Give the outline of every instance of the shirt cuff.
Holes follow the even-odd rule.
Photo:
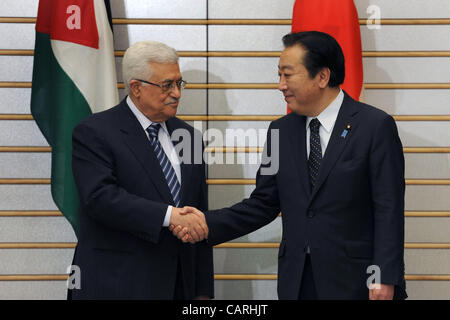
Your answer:
[[[163,227],[169,227],[170,223],[170,220],[173,206],[169,205],[166,212],[165,218],[163,223]]]

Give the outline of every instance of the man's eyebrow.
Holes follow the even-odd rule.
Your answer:
[[[182,80],[182,77],[179,78],[174,80],[172,79],[166,79],[161,82],[168,82],[166,83],[177,81]]]

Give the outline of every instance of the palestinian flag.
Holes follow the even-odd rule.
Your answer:
[[[311,31],[318,31],[327,33],[334,37],[340,45],[344,53],[346,74],[342,89],[346,91],[354,100],[359,100],[361,93],[363,82],[362,48],[359,22],[357,10],[352,0],[322,0],[318,1],[304,0],[296,0],[293,9],[292,28],[292,32]]]
[[[76,124],[91,113],[101,111],[118,104],[118,94],[114,55],[112,28],[108,16],[109,4],[102,0],[40,0],[36,25],[36,36],[32,84],[31,105],[31,112],[36,122],[52,149],[51,189],[53,200],[77,233],[78,219],[78,198],[72,173],[71,158],[72,150],[71,135]]]

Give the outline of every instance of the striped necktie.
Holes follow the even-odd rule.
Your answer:
[[[178,207],[180,203],[180,190],[181,188],[179,183],[174,169],[172,165],[164,151],[158,139],[158,132],[161,126],[159,123],[153,123],[145,130],[149,133],[150,142],[155,152],[155,154],[160,164],[167,183],[176,207]]]
[[[311,120],[309,125],[310,129],[310,152],[308,161],[309,169],[310,182],[311,190],[315,189],[314,188],[319,171],[322,158],[322,154],[319,131],[320,125],[319,119],[315,118]]]

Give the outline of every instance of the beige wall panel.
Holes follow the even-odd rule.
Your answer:
[[[51,172],[51,153],[48,152],[44,153],[0,153],[0,179],[7,178],[22,178],[26,179],[33,178],[50,178]]]
[[[150,1],[146,0],[111,0],[111,9],[113,18],[134,18],[157,19],[206,19],[206,0],[172,0],[169,2],[162,0],[154,0]]]
[[[221,158],[219,157],[215,158],[208,153],[208,178],[217,179],[225,178],[236,179],[254,179],[260,164],[261,154],[258,154],[258,164],[250,164],[250,160],[252,160],[248,154],[242,153],[238,153],[234,159],[233,164],[227,164],[227,159],[225,155]],[[217,162],[221,159],[222,159],[222,163]],[[212,161],[218,159],[214,162]]]
[[[38,1],[34,0],[4,0],[0,2],[0,11],[2,17],[36,17],[38,9]]]
[[[441,186],[429,185],[408,185],[406,187],[405,200],[406,198],[405,206],[405,210],[435,211],[434,210],[448,211],[450,207],[450,197],[448,196],[450,193],[450,186],[446,185]],[[450,226],[449,225],[446,230],[450,230]]]
[[[434,115],[449,114],[450,89],[420,89],[416,90],[408,89],[378,89],[376,90],[365,90],[365,101],[370,104],[376,106],[390,114],[403,115]]]
[[[450,179],[450,154],[411,154],[405,154],[405,175],[407,179]]]
[[[278,83],[278,58],[210,58],[209,61],[210,82],[213,83]]]
[[[406,274],[428,274],[432,275],[439,274],[450,274],[450,264],[448,263],[450,260],[450,249],[405,249],[405,270]],[[450,297],[450,291],[449,293],[449,299]]]
[[[259,167],[261,160],[261,154],[255,153],[214,153],[208,152],[204,154],[204,159],[208,167],[208,178],[213,179],[221,179],[226,178],[231,179],[235,178],[236,179],[247,177],[254,180],[256,172]]]
[[[271,249],[263,248],[244,248],[240,249],[234,248],[214,248],[214,272],[220,274],[277,274],[278,264],[278,248]]]
[[[362,47],[364,51],[412,51],[416,50],[420,51],[439,50],[450,50],[450,42],[446,41],[437,41],[437,39],[448,39],[450,32],[448,26],[444,25],[382,25],[380,30],[371,30],[364,26],[360,26],[362,42]]]
[[[235,115],[281,115],[286,113],[286,104],[280,91],[273,89],[250,89],[246,90],[238,89],[227,89],[223,90],[209,90],[209,110],[210,114],[221,114],[226,115],[230,114]]]
[[[0,88],[0,95],[3,99],[0,99],[0,114],[29,114],[30,112],[31,89],[27,88]]]
[[[364,72],[364,83],[441,83],[450,82],[450,58],[396,58],[385,57],[381,58],[363,58]]]
[[[179,51],[206,51],[206,26],[200,25],[114,25],[114,44],[115,50],[124,50],[136,42],[146,40],[151,40],[163,42]]]
[[[208,32],[209,46],[209,51],[280,51],[283,47],[281,40],[282,36],[290,32],[290,26],[286,25],[278,26],[254,26],[250,25],[240,26],[229,26],[211,25]]]
[[[184,90],[181,98],[177,113],[179,115],[205,115],[207,112],[207,95],[206,90]]]
[[[264,121],[209,121],[209,129],[219,130],[217,133],[218,136],[220,130],[225,146],[264,146],[267,135],[267,129],[270,122]],[[219,146],[218,141],[212,141],[211,146]],[[216,135],[215,131],[211,130],[211,136]]]
[[[450,131],[450,121],[440,122],[422,122],[416,121],[406,122],[402,121],[397,123],[397,126],[402,143],[404,147],[430,147],[434,146],[436,147],[449,146],[449,139],[450,135],[445,133]]]
[[[450,242],[450,218],[444,217],[405,217],[405,242],[442,242],[446,243]],[[449,207],[445,208],[448,210]]]
[[[35,24],[29,23],[0,23],[0,38],[2,41],[0,47],[2,49],[34,49],[35,37]]]
[[[248,198],[255,187],[254,185],[209,185],[208,188],[209,208],[210,210],[223,208],[228,207],[236,203],[241,201],[245,198]],[[223,196],[226,195],[226,197]]]
[[[358,11],[358,14],[361,19],[370,17],[373,13],[368,14],[367,10],[370,5],[375,5],[379,7],[382,19],[409,18],[448,18],[450,15],[450,8],[447,0],[433,0],[431,5],[430,0],[398,0],[394,1],[390,0],[353,0]]]
[[[57,210],[57,208],[53,201],[51,196],[50,185],[0,185],[0,210]],[[32,222],[36,220],[27,220],[27,222]]]
[[[215,280],[215,299],[218,300],[278,300],[277,293],[277,282],[274,280]]]
[[[406,287],[409,298],[409,300],[450,300],[450,281],[407,281]]]
[[[248,0],[244,1],[236,0],[229,0],[225,1],[221,0],[209,0],[209,18],[212,19],[291,19],[293,7],[295,0],[280,0],[276,1],[270,0]]]
[[[23,120],[2,120],[0,123],[0,132],[2,132],[2,135],[0,135],[0,146],[49,146],[39,129],[37,125],[34,121]]]
[[[72,264],[74,249],[0,249],[0,274],[4,275],[9,274],[66,274],[70,265]]]
[[[0,281],[0,299],[3,300],[66,300],[67,294],[67,288],[66,281]]]
[[[32,79],[33,63],[33,56],[0,56],[0,81],[30,81],[30,83]]]
[[[69,222],[63,217],[0,217],[0,242],[76,242],[77,239]]]

